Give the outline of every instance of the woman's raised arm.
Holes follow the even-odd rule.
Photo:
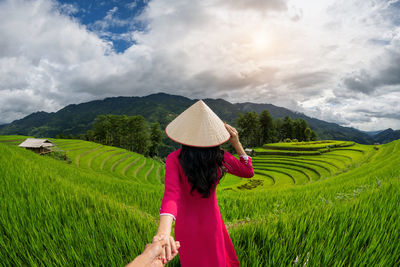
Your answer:
[[[240,160],[236,159],[233,155],[228,152],[225,152],[224,160],[223,164],[226,169],[226,171],[234,175],[245,178],[250,178],[254,176],[254,170],[253,170],[251,157],[246,154],[240,142],[237,130],[233,127],[225,123],[226,130],[227,129],[231,136],[229,140],[232,145],[236,151],[240,158]]]

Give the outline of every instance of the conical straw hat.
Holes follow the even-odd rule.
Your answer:
[[[190,146],[201,147],[208,147],[217,146],[226,142],[231,137],[220,118],[219,118],[201,99],[187,109],[166,126],[165,132],[169,138],[178,143]]]

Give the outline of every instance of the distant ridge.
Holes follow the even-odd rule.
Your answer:
[[[385,130],[384,130],[373,136],[374,141],[381,144],[390,142],[394,140],[400,139],[400,130],[396,130],[396,131],[390,128]]]
[[[369,135],[370,136],[374,136],[386,130],[379,130],[377,131],[362,131],[365,133]]]
[[[174,118],[192,104],[198,99],[190,99],[182,96],[163,93],[157,93],[141,97],[134,96],[130,97],[112,97],[79,104],[72,104],[65,107],[56,112],[49,113],[41,111],[33,113],[21,119],[0,127],[0,134],[13,134],[28,135],[38,137],[54,137],[60,133],[77,135],[83,133],[92,128],[93,122],[97,115],[104,114],[111,114],[142,115],[148,121],[158,121],[163,128]],[[234,125],[239,112],[255,111],[260,112],[265,109],[269,111],[274,118],[281,118],[288,116],[295,119],[300,118],[305,119],[309,124],[311,129],[317,132],[319,139],[325,139],[346,140],[353,141],[364,144],[371,144],[375,142],[389,142],[398,138],[397,131],[389,132],[384,131],[376,135],[382,141],[376,141],[375,136],[371,136],[367,133],[353,128],[345,127],[332,123],[309,117],[301,113],[294,112],[288,109],[270,104],[258,104],[249,102],[241,103],[231,103],[223,99],[214,99],[208,98],[203,100],[224,120]]]

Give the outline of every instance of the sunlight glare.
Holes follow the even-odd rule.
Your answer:
[[[256,48],[261,49],[266,49],[269,45],[269,37],[266,32],[262,31],[263,32],[258,32],[254,34],[253,33],[252,39],[252,43]]]

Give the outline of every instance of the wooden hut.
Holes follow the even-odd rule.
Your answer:
[[[25,147],[25,148],[33,151],[39,154],[44,154],[52,152],[51,147],[55,146],[56,145],[52,142],[46,139],[39,139],[31,138],[27,138],[25,141],[20,144],[19,143],[19,147]]]

